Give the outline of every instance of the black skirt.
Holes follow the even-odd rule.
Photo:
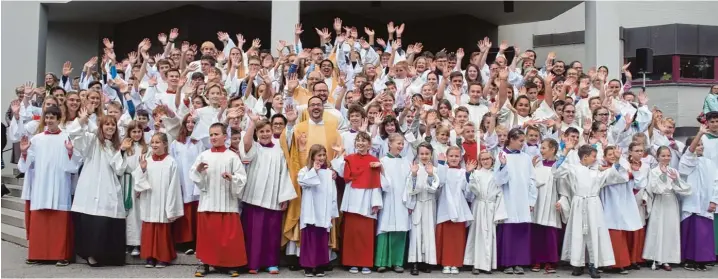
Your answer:
[[[78,255],[84,259],[92,257],[101,265],[109,265],[116,266],[125,265],[125,260],[126,224],[125,219],[112,218],[108,217],[91,215],[75,212],[73,221],[75,222],[75,250]]]

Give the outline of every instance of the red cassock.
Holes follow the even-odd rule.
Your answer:
[[[66,260],[71,260],[73,256],[74,239],[72,219],[70,211],[46,210],[35,210],[31,212],[32,218],[27,229],[28,235],[28,260],[49,260],[53,261]]]
[[[174,245],[171,229],[172,223],[158,223],[142,222],[141,242],[140,257],[143,259],[155,259],[161,262],[169,263],[174,260],[177,256]]]
[[[239,267],[247,264],[247,260],[244,236],[239,213],[215,212],[198,212],[197,217],[197,228],[196,257],[204,263],[211,266],[220,267]]]
[[[375,236],[376,230],[376,220],[359,214],[344,212],[342,247],[342,264],[346,266],[361,267],[373,267],[374,263]],[[357,153],[345,157],[344,179],[347,183],[351,182],[351,187],[357,189],[373,189],[381,187],[381,168],[370,168],[371,162],[380,162],[377,158],[368,154],[363,155]]]
[[[196,240],[197,228],[197,215],[198,201],[192,201],[194,202],[185,203],[183,206],[184,211],[184,215],[172,223],[172,230],[175,243],[184,243],[191,242]]]
[[[455,223],[450,221],[446,221],[436,226],[436,239],[437,263],[442,266],[452,266],[459,267],[463,266],[464,252],[467,234],[466,229],[466,222],[459,222]]]

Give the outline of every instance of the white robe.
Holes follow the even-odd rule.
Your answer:
[[[101,144],[95,134],[87,131],[88,125],[81,125],[76,119],[68,128],[69,133],[75,149],[80,153],[84,160],[83,170],[79,177],[72,207],[72,211],[90,215],[121,219],[127,217],[123,202],[123,190],[118,177],[123,174],[124,169],[122,167],[124,161],[119,149],[115,150],[110,141],[105,139]]]
[[[229,149],[227,149],[222,152],[214,152],[210,150],[203,151],[197,158],[190,169],[190,178],[197,186],[200,191],[200,199],[198,208],[198,212],[214,212],[239,213],[239,200],[247,179],[247,175],[244,167],[238,155]],[[197,166],[201,163],[207,163],[207,169],[201,173],[197,171]],[[225,172],[230,173],[232,177],[230,182],[221,176]]]
[[[467,202],[466,196],[469,190],[468,187],[467,174],[465,169],[458,168],[450,168],[444,164],[437,167],[440,184],[439,184],[438,206],[436,221],[437,225],[448,221],[457,223],[462,222],[473,221],[473,216]]]
[[[560,180],[559,185],[560,203],[563,216],[568,218],[562,253],[562,260],[570,261],[571,266],[582,267],[586,262],[585,256],[588,249],[589,262],[594,263],[597,267],[615,265],[615,260],[610,237],[604,221],[603,210],[599,195],[600,190],[607,185],[624,183],[629,179],[626,170],[622,168],[618,171],[613,167],[603,171],[593,170],[583,165],[563,164],[554,169],[554,176]]]
[[[278,144],[271,147],[264,147],[257,142],[253,142],[249,151],[245,153],[244,143],[242,142],[239,147],[240,151],[240,155],[242,159],[250,162],[247,170],[249,174],[246,185],[242,193],[241,200],[249,204],[276,211],[281,209],[280,204],[292,200],[298,196],[290,179],[286,160],[282,149]]]
[[[508,217],[505,223],[528,223],[532,222],[532,218],[530,208],[535,206],[537,198],[537,189],[535,185],[535,178],[534,169],[531,157],[527,153],[509,154],[503,151],[499,151],[504,154],[506,158],[506,163],[505,168],[509,168],[512,172],[507,172],[506,175],[499,175],[496,177],[497,181],[502,187],[505,205]],[[500,164],[496,164],[495,168],[501,168]]]
[[[339,217],[336,187],[334,180],[332,178],[332,170],[324,169],[317,170],[304,167],[298,172],[297,180],[302,189],[302,195],[300,221],[300,229],[304,228],[308,225],[313,225],[317,227],[326,228],[328,232],[332,226],[331,220]]]
[[[379,214],[377,230],[377,234],[388,232],[405,232],[410,230],[411,226],[407,204],[405,203],[406,181],[411,175],[411,159],[405,157],[397,158],[393,158],[386,156],[381,158],[383,170],[382,175],[383,207]]]
[[[469,186],[470,191],[474,194],[474,199],[472,203],[472,210],[474,219],[469,228],[464,258],[464,264],[480,270],[489,271],[497,268],[496,224],[508,218],[504,206],[503,193],[500,186],[496,182],[494,175],[494,170],[484,169],[480,169],[473,172],[470,177]],[[506,167],[500,171],[507,172]]]
[[[141,221],[151,223],[170,223],[183,216],[183,208],[182,195],[179,178],[178,166],[174,159],[170,156],[165,157],[162,161],[155,161],[149,153],[146,157],[147,162],[147,166],[144,172],[138,167],[132,173],[135,182],[134,189],[141,194],[137,201],[141,209]]]
[[[419,170],[416,177],[409,175],[406,180],[405,201],[408,205],[407,207],[413,210],[411,218],[412,226],[409,235],[408,263],[425,263],[433,265],[437,265],[436,254],[435,220],[436,216],[436,199],[435,195],[438,189],[440,182],[436,174],[437,169],[434,167],[434,175],[429,177],[424,165],[420,163]]]
[[[633,179],[623,183],[608,185],[601,189],[600,195],[603,206],[606,227],[611,230],[632,231],[636,231],[642,229],[644,225],[645,217],[640,210],[645,208],[642,203],[639,204],[636,196],[641,194],[634,194],[634,190],[640,190],[644,189],[647,182],[647,176],[650,169],[647,164],[642,164],[640,170],[632,172]],[[630,169],[630,163],[625,159],[621,158],[620,163],[623,168]]]
[[[713,220],[715,214],[707,211],[711,202],[718,204],[718,175],[716,175],[716,170],[710,160],[704,157],[698,157],[688,149],[685,154],[681,157],[679,171],[682,175],[686,177],[686,181],[693,189],[690,195],[680,197],[681,205],[681,221],[695,214]]]
[[[701,139],[704,149],[703,157],[709,159],[715,166],[715,168],[718,168],[718,139],[711,135],[702,135]]]
[[[65,147],[65,142],[68,138],[68,134],[64,132],[55,135],[41,133],[34,136],[30,141],[31,144],[27,152],[26,158],[21,156],[18,165],[33,165],[41,171],[37,172],[32,182],[32,187],[36,191],[32,191],[30,196],[31,204],[30,210],[40,210],[45,209],[65,211],[70,211],[72,204],[71,196],[72,192],[71,173],[76,173],[79,167],[78,155],[71,159]]]
[[[182,191],[183,201],[185,204],[199,200],[199,191],[196,187],[195,183],[190,179],[190,168],[197,157],[205,150],[205,146],[199,141],[192,143],[191,139],[188,136],[185,143],[181,143],[176,140],[170,144],[169,153],[175,160],[177,164],[180,177],[180,183]]]
[[[555,205],[558,200],[557,184],[555,182],[555,178],[552,172],[552,167],[545,167],[541,161],[535,167],[537,194],[537,201],[532,214],[532,219],[534,223],[544,226],[552,227],[561,229],[562,225],[559,212],[556,208]]]
[[[652,260],[662,263],[672,263],[676,264],[681,262],[680,212],[680,208],[677,195],[685,196],[691,194],[691,186],[685,183],[680,176],[677,180],[672,180],[657,167],[649,171],[648,182],[645,190],[649,194],[650,204],[648,208],[649,212],[649,218],[644,249],[642,257],[647,260]],[[676,170],[669,167],[670,170]]]
[[[132,207],[127,211],[126,224],[126,244],[132,246],[139,246],[141,243],[141,232],[142,226],[141,211],[141,207],[138,200],[134,186],[137,180],[132,174],[135,170],[139,168],[139,157],[141,156],[142,148],[136,141],[131,148],[133,148],[133,154],[124,153],[123,170],[123,174],[121,177],[121,182],[123,187],[130,188],[122,191],[126,191],[125,195],[130,195],[130,199],[132,200]]]

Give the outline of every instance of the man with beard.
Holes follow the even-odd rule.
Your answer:
[[[339,110],[337,110],[333,101],[329,99],[329,94],[328,85],[321,81],[319,81],[312,84],[310,88],[312,91],[312,97],[318,97],[322,101],[323,109],[323,113],[325,117],[330,117],[335,118],[338,123],[340,132],[348,130],[349,124]],[[301,122],[311,118],[310,115],[311,113],[308,109],[308,104],[298,106],[299,117],[300,115],[299,121]],[[338,85],[344,90],[344,83]]]
[[[326,84],[320,82],[314,85],[315,93],[308,101],[306,112],[308,118],[295,125],[291,121],[287,125],[286,131],[279,139],[287,159],[291,179],[298,197],[290,201],[284,223],[282,244],[287,246],[287,254],[299,256],[300,234],[299,219],[301,211],[301,191],[297,181],[297,176],[300,169],[306,166],[307,153],[312,145],[317,144],[324,146],[327,151],[327,158],[334,158],[335,154],[334,146],[341,146],[341,140],[339,129],[339,117],[335,117],[331,113],[325,112],[325,108],[327,88]],[[332,229],[329,246],[336,249],[336,232]]]

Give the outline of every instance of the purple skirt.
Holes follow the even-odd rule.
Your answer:
[[[301,242],[299,261],[300,266],[304,268],[314,268],[326,265],[329,263],[329,233],[326,228],[318,227],[312,225],[308,225],[300,231],[300,244]]]
[[[681,222],[681,260],[692,260],[696,262],[711,262],[715,261],[715,243],[713,221],[707,218],[699,216],[694,214],[682,221]]]
[[[505,223],[497,225],[497,265],[501,267],[525,266],[531,264],[531,229],[532,223]]]
[[[531,259],[533,264],[556,263],[559,261],[559,230],[558,228],[536,224],[532,224],[531,231]]]
[[[248,261],[247,268],[251,270],[256,270],[267,267],[275,267],[279,265],[279,259],[281,251],[282,223],[283,212],[264,208],[246,203],[243,203],[241,220],[244,231],[246,251]]]

